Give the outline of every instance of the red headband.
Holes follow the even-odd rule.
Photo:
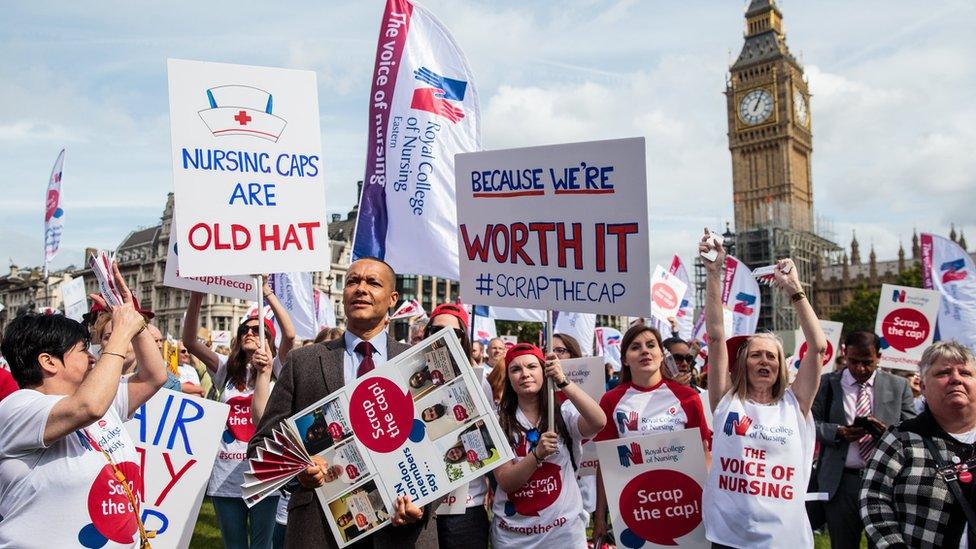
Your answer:
[[[533,345],[526,343],[519,343],[510,348],[505,355],[505,360],[506,370],[514,359],[520,356],[529,355],[536,357],[539,361],[541,365],[544,365],[546,360],[544,355],[541,349]]]
[[[452,316],[458,319],[461,324],[462,329],[467,330],[468,326],[468,313],[460,306],[448,303],[437,306],[430,314],[430,319],[433,320],[436,316],[444,314]]]

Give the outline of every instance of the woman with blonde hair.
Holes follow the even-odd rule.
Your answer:
[[[705,314],[709,345],[708,394],[717,429],[712,440],[713,463],[705,487],[702,507],[707,539],[716,547],[789,547],[795,549],[813,547],[813,538],[806,514],[805,498],[813,457],[815,430],[811,409],[819,384],[820,372],[827,344],[816,315],[807,299],[792,260],[783,258],[776,263],[773,283],[789,297],[808,346],[793,384],[789,385],[788,370],[781,342],[775,335],[768,333],[734,337],[727,341],[723,326],[722,281],[726,253],[721,244],[710,245],[706,234],[700,245],[700,252],[717,250],[716,261],[702,260],[707,270]]]

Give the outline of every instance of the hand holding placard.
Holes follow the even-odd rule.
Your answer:
[[[701,241],[699,252],[701,257],[711,262],[716,262],[721,246],[721,242],[716,234],[706,227],[704,230],[705,233]]]

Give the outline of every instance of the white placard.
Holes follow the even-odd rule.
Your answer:
[[[255,280],[254,276],[233,276],[207,275],[195,277],[186,277],[180,276],[179,263],[179,257],[177,253],[177,244],[175,239],[170,239],[164,275],[164,285],[173,288],[202,292],[232,298],[247,300],[253,299]],[[175,219],[172,226],[176,226]]]
[[[162,389],[141,407],[125,425],[126,430],[138,449],[142,459],[141,517],[147,528],[158,532],[151,542],[154,548],[184,548],[189,545],[209,480],[229,412],[229,405]]]
[[[560,362],[564,373],[568,379],[577,385],[596,402],[600,401],[606,391],[605,368],[605,362],[602,356],[562,360]],[[581,449],[581,454],[578,458],[577,469],[577,476],[596,475],[597,459],[596,449],[592,440],[583,439]],[[557,398],[562,402],[566,398],[562,391],[556,391]]]
[[[839,322],[824,320],[819,320],[820,325],[827,341],[827,348],[823,363],[823,371],[828,372],[833,371],[840,349],[840,340],[843,328],[843,323]],[[796,374],[800,362],[805,355],[807,350],[806,341],[801,329],[796,329],[794,337],[796,344],[794,354],[790,361],[790,369],[789,373],[791,381]]]
[[[80,322],[83,316],[88,311],[87,298],[85,292],[85,286],[83,277],[79,276],[61,285],[62,299],[66,316]]]
[[[677,318],[688,285],[679,278],[658,265],[651,280],[651,315],[667,324],[670,318]]]
[[[618,540],[629,540],[628,547],[659,547],[706,548],[712,545],[705,539],[705,529],[702,520],[702,495],[706,477],[703,450],[699,429],[695,428],[631,438],[605,441],[596,443],[613,526]]]
[[[181,274],[186,277],[241,275],[292,271],[307,272],[328,270],[331,262],[327,226],[316,79],[315,72],[170,59],[168,63],[171,132],[176,206],[180,222],[171,237],[178,243]]]
[[[498,306],[637,316],[650,316],[648,188],[646,183],[644,138],[625,139],[459,154],[455,158],[455,169],[459,230],[460,272],[460,297],[465,302]]]
[[[884,284],[882,285],[875,331],[882,339],[880,367],[913,370],[917,370],[919,360],[924,351],[932,342],[941,297],[938,291]]]

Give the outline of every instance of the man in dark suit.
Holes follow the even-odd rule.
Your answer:
[[[393,269],[383,261],[373,258],[363,258],[351,264],[346,274],[342,303],[348,323],[343,338],[291,350],[269,399],[266,410],[249,445],[249,456],[253,457],[257,449],[280,422],[314,403],[409,348],[390,337],[385,330],[387,312],[398,300]],[[288,507],[288,521],[285,537],[285,546],[290,548],[327,547],[335,549],[337,545],[313,488],[323,485],[325,468],[320,461],[297,476],[300,486],[292,494]],[[393,516],[393,524],[351,546],[357,549],[378,549],[392,547],[403,549],[415,547],[432,548],[437,546],[436,527],[428,518],[427,514],[402,497],[390,511]]]
[[[880,354],[880,339],[873,332],[860,331],[849,334],[845,340],[846,370],[824,374],[812,410],[822,451],[817,473],[818,490],[829,494],[830,499],[824,507],[832,549],[858,548],[863,529],[858,503],[864,469],[882,433],[888,428],[916,415],[911,391],[904,378],[877,370]]]

